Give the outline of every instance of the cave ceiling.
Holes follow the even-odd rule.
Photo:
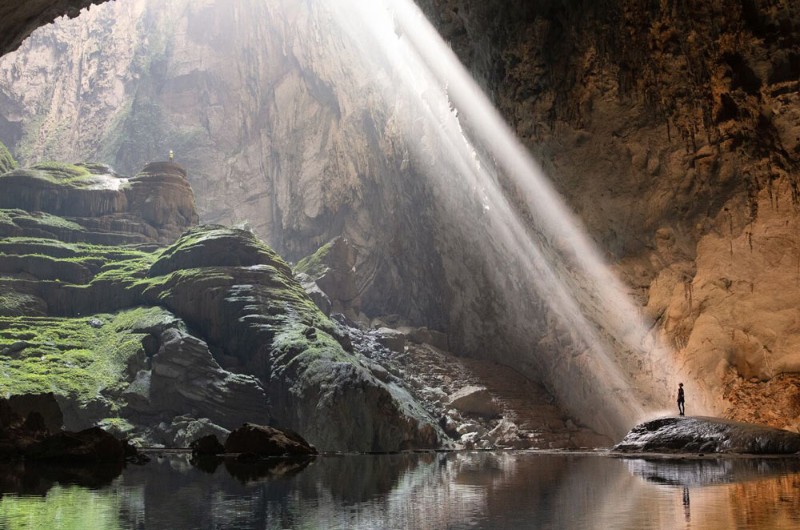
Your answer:
[[[41,26],[52,22],[63,15],[72,18],[77,17],[81,10],[95,4],[102,4],[107,0],[1,0],[0,5],[0,51],[3,55],[18,48],[22,41],[36,29]]]

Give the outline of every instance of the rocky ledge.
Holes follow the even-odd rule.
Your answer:
[[[644,422],[633,428],[613,450],[624,453],[666,453],[670,454],[689,453],[731,453],[735,454],[780,455],[800,453],[800,434],[774,428],[709,417],[669,417]]]
[[[447,436],[398,381],[386,381],[351,341],[341,325],[329,319],[308,296],[285,261],[249,231],[217,226],[198,226],[192,193],[183,168],[168,162],[151,163],[134,178],[121,177],[105,166],[90,164],[68,165],[55,163],[8,171],[0,176],[0,334],[0,395],[17,396],[53,392],[67,429],[78,430],[99,426],[143,444],[182,447],[205,435],[224,436],[244,422],[279,425],[300,433],[322,451],[391,451],[440,447]]]
[[[45,163],[26,168],[13,169],[0,174],[0,186],[4,189],[0,199],[0,208],[11,210],[0,221],[0,235],[7,236],[34,235],[38,237],[53,237],[71,242],[83,242],[99,244],[150,243],[169,244],[188,227],[198,224],[194,198],[185,170],[179,166],[168,162],[156,162],[147,165],[140,173],[130,178],[116,174],[110,167],[100,164],[79,164]],[[13,168],[12,160],[0,164],[0,170]],[[52,223],[55,216],[63,221]]]

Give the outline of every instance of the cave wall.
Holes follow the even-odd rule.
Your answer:
[[[603,1],[482,2],[426,0],[420,3],[491,97],[585,224],[668,345],[674,349],[676,361],[704,383],[718,411],[743,419],[796,427],[799,408],[797,348],[799,240],[797,236],[797,186],[800,157],[800,9],[794,2],[762,0],[696,2],[607,0]]]
[[[715,400],[714,409],[731,416],[795,428],[800,411],[795,343],[800,335],[799,242],[797,235],[797,184],[800,135],[800,17],[796,3],[777,0],[730,1],[610,0],[601,1],[423,0],[419,3],[549,175],[627,285],[654,328],[674,350],[675,359]],[[276,188],[277,176],[308,169],[292,163],[315,150],[307,143],[278,146],[264,139],[233,155],[231,149],[205,158],[221,172],[195,184],[200,210],[215,221],[252,221],[281,250],[298,256],[307,250],[279,244],[301,234],[309,247],[340,231],[364,235],[375,228],[376,218],[357,216],[364,190],[380,188],[388,179],[364,186],[364,175],[376,175],[388,169],[363,158],[337,157],[338,163],[352,164],[336,193],[318,191],[307,195]],[[273,86],[269,96],[285,95],[279,108],[310,109],[280,115],[285,119],[334,124],[346,132],[346,105],[332,105],[325,90],[325,76],[303,77],[285,56],[284,42],[273,42],[282,52],[266,63],[282,65],[283,91]],[[218,79],[210,79],[181,45],[171,47],[172,58],[157,62],[142,93],[125,96],[144,106],[168,91],[177,107],[198,96],[208,108]],[[423,289],[412,296],[373,308],[429,318],[454,304],[453,293],[432,296]],[[363,270],[386,270],[372,258],[388,250],[362,238]],[[433,240],[410,247],[395,242],[391,257],[443,249]],[[433,221],[383,224],[382,234],[411,229],[423,234]],[[418,271],[417,285],[439,284],[445,265],[433,263],[431,270]],[[278,171],[258,170],[253,181],[240,178],[262,161],[285,156]],[[248,123],[252,114],[222,102],[214,112]],[[223,27],[203,37],[207,52],[231,35]],[[460,345],[475,355],[495,355],[485,341]],[[381,297],[411,280],[393,271]],[[214,121],[207,111],[193,140],[205,139]],[[476,321],[488,316],[494,304],[473,304]],[[391,137],[377,126],[372,136],[387,145]],[[325,137],[324,127],[303,131],[303,137]],[[430,190],[418,189],[407,204],[430,195]],[[232,72],[252,87],[252,72]],[[453,326],[453,314],[432,324]],[[271,212],[258,220],[244,211]],[[276,212],[275,197],[284,202],[283,214]],[[393,201],[378,201],[382,208],[395,208]],[[142,157],[164,148],[160,142]],[[116,154],[122,164],[131,151]],[[153,76],[159,67],[168,75]]]

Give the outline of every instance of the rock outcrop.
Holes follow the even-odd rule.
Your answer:
[[[108,0],[35,0],[24,2],[5,1],[0,4],[0,40],[0,54],[4,54],[17,48],[28,35],[39,27],[47,24],[62,16],[76,17],[82,9],[87,8],[92,5],[101,3]]]
[[[79,241],[103,244],[118,243],[169,243],[187,228],[197,224],[198,218],[194,204],[194,198],[184,169],[172,163],[150,163],[136,176],[129,178],[118,175],[109,167],[97,164],[76,165],[48,163],[0,174],[0,182],[4,190],[0,203],[0,209],[15,209],[63,218],[78,226],[70,232],[67,227],[61,227],[60,235],[71,232],[65,239],[70,242]],[[7,228],[7,235],[17,235],[12,228]]]
[[[299,435],[291,431],[279,429],[267,426],[249,424],[245,424],[231,432],[223,446],[226,453],[248,454],[258,456],[301,456],[317,454],[317,450]]]
[[[259,381],[251,376],[227,372],[220,367],[203,341],[179,329],[171,328],[157,337],[160,347],[157,353],[152,357],[149,370],[141,370],[123,395],[129,408],[141,414],[155,416],[178,416],[187,412],[197,414],[226,429],[231,429],[247,421],[267,421],[269,417],[265,393]]]
[[[707,417],[673,417],[653,420],[638,425],[631,430],[622,441],[613,448],[614,451],[628,453],[733,453],[766,455],[775,454],[795,454],[800,452],[800,434],[768,427]]]
[[[423,0],[419,2],[568,200],[643,309],[643,318],[674,351],[673,360],[687,372],[687,385],[705,408],[730,416],[795,429],[800,416],[793,289],[797,236],[794,227],[798,158],[798,6],[777,0],[643,3],[635,0],[613,0],[596,5],[545,1]],[[419,178],[434,156],[420,155],[413,146],[431,147],[422,129],[407,143],[398,132],[410,108],[399,98],[389,108],[375,104],[397,81],[389,71],[360,67],[344,39],[324,29],[333,18],[320,2],[298,7],[296,2],[255,6],[257,16],[241,17],[223,1],[175,5],[157,13],[144,3],[128,1],[75,21],[71,31],[31,39],[29,56],[3,70],[5,100],[0,131],[25,161],[82,156],[103,145],[97,156],[119,167],[137,167],[165,150],[164,137],[196,166],[199,210],[207,221],[246,221],[291,259],[297,259],[338,235],[346,235],[358,251],[356,272],[362,310],[371,316],[400,312],[412,322],[448,332],[455,350],[502,360],[543,381],[555,395],[560,366],[547,362],[570,350],[568,366],[580,366],[587,356],[571,351],[568,334],[552,330],[553,313],[538,299],[518,307],[497,294],[490,266],[476,257],[468,236],[482,235],[441,218],[436,207],[419,209],[448,193]],[[149,49],[135,22],[143,17],[154,22],[171,45]],[[59,49],[75,50],[59,59],[56,74],[48,74]],[[228,127],[227,116],[243,116],[240,128]],[[232,61],[225,57],[245,54],[259,60]],[[72,47],[75,34],[85,35],[80,50]],[[75,100],[95,101],[89,110]],[[20,295],[18,305],[35,303]],[[466,204],[482,208],[478,197]],[[243,18],[255,25],[237,26]]]
[[[54,391],[68,429],[82,429],[98,424],[139,439],[141,443],[186,444],[188,433],[224,433],[246,422],[273,422],[297,431],[325,450],[390,450],[439,447],[444,437],[429,416],[399,387],[382,382],[364,367],[340,328],[320,312],[295,280],[287,263],[249,231],[207,225],[187,230],[168,247],[158,249],[156,243],[197,220],[183,170],[171,163],[151,164],[135,178],[124,179],[87,165],[16,170],[0,177],[24,183],[13,189],[17,205],[32,209],[0,210],[8,235],[0,244],[0,363],[8,376],[0,385],[3,393],[15,395]],[[146,245],[130,245],[132,233],[145,237]],[[108,241],[120,240],[114,247],[95,243],[102,235]],[[130,230],[131,226],[151,226],[152,234]],[[23,185],[32,180],[45,182],[41,187]]]

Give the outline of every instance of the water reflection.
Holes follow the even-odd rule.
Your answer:
[[[157,455],[148,465],[128,467],[115,478],[112,470],[91,481],[85,474],[10,466],[2,468],[3,497],[0,501],[0,528],[50,528],[93,528],[153,529],[208,528],[613,528],[796,528],[800,523],[800,459],[647,460],[614,458],[588,454],[546,454],[527,452],[460,452],[383,455],[322,456],[312,460],[277,460],[253,462],[219,461],[196,468],[186,455]]]

